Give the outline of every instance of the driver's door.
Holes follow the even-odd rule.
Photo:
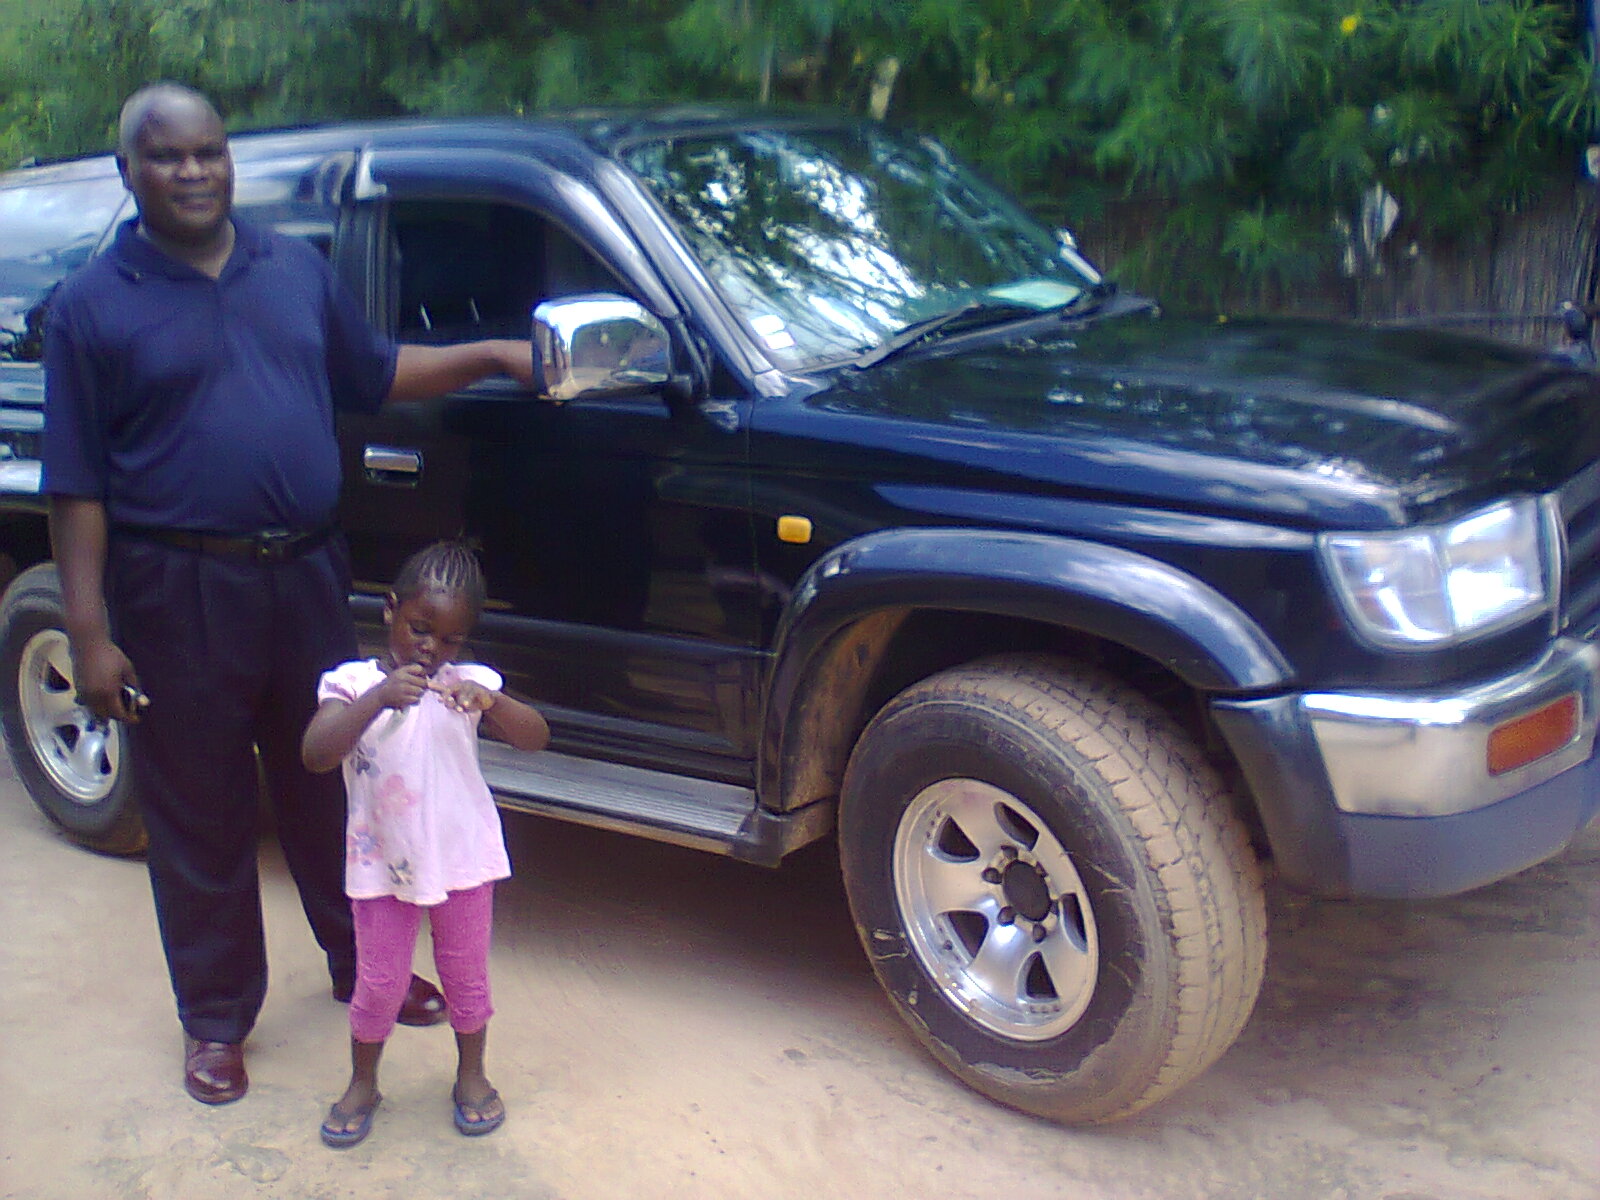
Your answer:
[[[536,700],[551,718],[558,749],[742,780],[753,751],[758,596],[740,583],[753,577],[741,405],[672,404],[657,390],[555,404],[498,377],[426,405],[391,406],[375,417],[342,417],[343,511],[369,634],[376,635],[379,600],[402,560],[429,539],[464,535],[479,547],[492,596],[475,639],[475,652],[507,674],[509,685]],[[401,342],[444,344],[488,337],[528,337],[532,305],[571,293],[633,290],[571,231],[572,216],[535,188],[512,200],[454,196],[449,182],[408,162],[389,172],[380,156],[371,164],[385,194],[357,204],[348,228],[369,259],[370,304]]]

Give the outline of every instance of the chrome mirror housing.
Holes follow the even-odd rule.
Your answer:
[[[669,339],[663,323],[637,302],[615,294],[597,293],[565,297],[537,304],[532,313],[533,361],[539,394],[562,401],[641,392],[666,387],[670,374]]]

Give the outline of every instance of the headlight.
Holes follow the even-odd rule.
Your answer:
[[[1494,505],[1452,523],[1392,533],[1322,535],[1319,542],[1323,560],[1348,617],[1365,638],[1380,645],[1414,649],[1431,648],[1529,617],[1553,606],[1556,564],[1540,501],[1527,497]]]

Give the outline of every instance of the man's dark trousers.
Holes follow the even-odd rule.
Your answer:
[[[297,558],[269,563],[226,557],[113,531],[105,587],[115,637],[132,662],[151,705],[131,732],[131,762],[149,837],[148,863],[157,917],[182,1026],[192,1038],[241,1043],[252,1029],[266,994],[267,968],[257,869],[259,785],[256,746],[279,840],[313,933],[326,953],[334,987],[349,990],[355,975],[351,910],[344,891],[345,799],[340,773],[311,775],[300,762],[300,740],[315,709],[319,673],[358,654],[349,605],[349,566],[342,540],[335,537]]]

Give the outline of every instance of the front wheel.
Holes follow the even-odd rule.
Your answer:
[[[41,564],[22,573],[12,582],[0,604],[0,727],[21,781],[38,807],[73,839],[90,848],[109,854],[133,854],[144,850],[146,838],[125,758],[126,732],[120,722],[100,723],[76,699],[58,576],[52,564]]]
[[[1016,656],[980,661],[919,682],[891,701],[863,732],[845,775],[840,817],[841,862],[856,926],[880,982],[929,1052],[977,1091],[1017,1109],[1072,1124],[1126,1118],[1167,1096],[1204,1070],[1233,1043],[1253,1007],[1264,972],[1266,929],[1262,879],[1248,839],[1217,776],[1174,722],[1146,697],[1101,673],[1041,658]]]

